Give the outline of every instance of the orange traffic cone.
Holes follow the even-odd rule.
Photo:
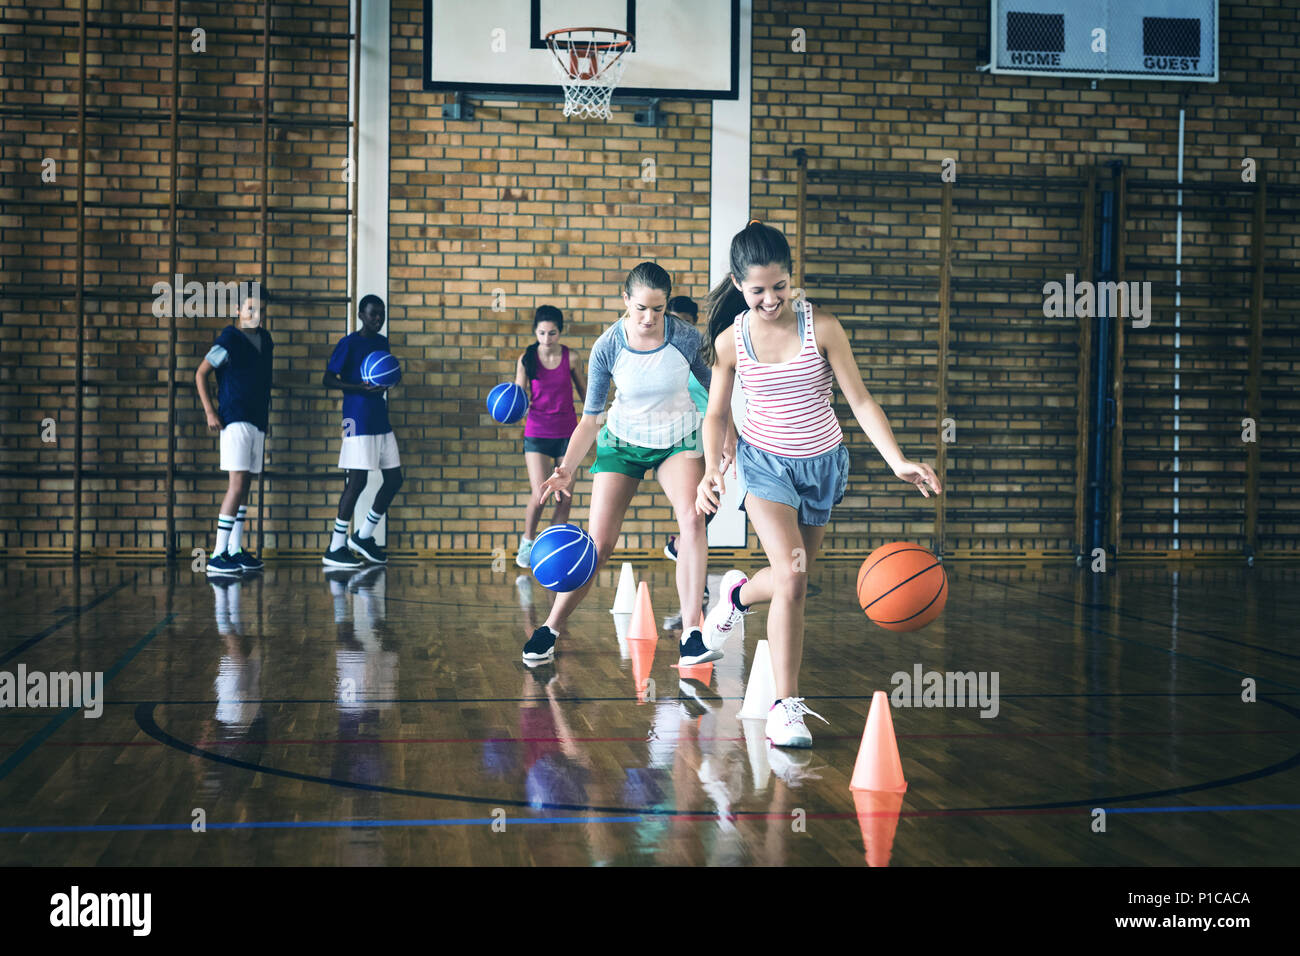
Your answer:
[[[628,639],[632,641],[640,640],[657,641],[658,636],[647,582],[643,580],[639,583],[636,606],[633,613],[628,635]]]
[[[648,680],[651,673],[656,647],[655,642],[643,640],[628,641],[638,703],[646,703],[649,699],[649,689]]]
[[[865,790],[904,793],[908,787],[901,768],[901,761],[893,728],[888,695],[883,691],[875,691],[873,697],[862,740],[851,780],[851,790]]]
[[[885,867],[889,864],[904,796],[902,792],[887,792],[867,790],[853,791],[857,815],[864,843],[867,864],[872,867]]]

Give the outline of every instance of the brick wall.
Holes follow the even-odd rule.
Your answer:
[[[1223,3],[1221,83],[1212,85],[991,76],[974,70],[987,60],[988,3],[779,3],[754,3],[753,212],[796,236],[796,146],[808,150],[810,180],[805,270],[810,298],[834,308],[848,325],[865,376],[911,456],[934,461],[938,160],[957,158],[950,406],[959,438],[950,451],[949,547],[1067,549],[1073,522],[1049,517],[1073,505],[1077,325],[1039,319],[1042,280],[1079,260],[1078,180],[1084,165],[1123,158],[1133,178],[1173,179],[1179,103],[1187,110],[1187,180],[1233,180],[1242,155],[1255,157],[1269,182],[1296,184],[1296,59],[1300,25],[1294,5]],[[553,104],[478,104],[473,121],[442,120],[443,94],[422,90],[421,0],[393,0],[389,335],[406,373],[391,402],[407,480],[391,518],[392,547],[443,549],[513,547],[527,494],[519,427],[494,426],[482,406],[490,385],[511,378],[538,304],[557,304],[566,314],[565,343],[582,356],[622,307],[617,294],[626,271],[643,258],[660,262],[686,295],[707,290],[710,103],[666,102],[667,128],[637,128],[625,108],[608,124],[564,120]],[[4,435],[0,521],[7,547],[69,547],[76,122],[32,111],[77,104],[75,1],[5,2],[3,16],[39,19],[39,26],[0,26],[5,113],[0,114],[0,247],[7,360],[0,369]],[[87,287],[106,290],[87,300],[86,519],[98,545],[162,546],[166,329],[150,314],[150,283],[166,276],[170,127],[155,118],[90,122],[87,201],[110,204],[87,213]],[[345,322],[347,273],[343,127],[272,128],[270,203],[299,211],[272,214],[267,232],[271,330],[280,356],[266,486],[268,545],[321,549],[337,497],[338,401],[313,386]],[[180,271],[200,280],[261,275],[261,125],[202,122],[183,124],[178,189],[182,206],[223,206],[180,216]],[[93,19],[138,27],[90,36],[91,109],[169,109],[170,39],[170,3],[103,2]],[[261,115],[261,38],[260,4],[184,3],[182,21],[207,29],[208,53],[182,56],[182,110]],[[208,545],[223,481],[191,384],[194,366],[223,321],[179,320],[176,530],[181,548]],[[827,547],[870,547],[894,536],[926,539],[933,508],[892,477],[858,430],[848,427],[855,468],[842,518],[832,525]],[[272,115],[285,118],[346,119],[347,43],[282,38],[273,44]],[[1272,297],[1265,402],[1275,444],[1264,447],[1268,513],[1285,514],[1299,438],[1283,387],[1297,378],[1294,298]],[[1247,220],[1188,213],[1183,229],[1211,287],[1241,263]],[[276,30],[346,32],[347,2],[275,5]],[[639,495],[624,526],[624,546],[653,547],[673,526],[665,497]],[[1131,237],[1130,260],[1167,266],[1173,226],[1148,210]],[[1297,263],[1294,201],[1279,199],[1266,259],[1282,268]],[[1160,447],[1169,398],[1134,394],[1134,442]],[[1125,508],[1168,509],[1166,462],[1155,460],[1156,481]],[[1188,323],[1225,309],[1240,326],[1242,301],[1206,293]],[[894,183],[834,183],[834,172],[898,174]],[[1141,361],[1170,364],[1172,344],[1161,329]],[[39,159],[62,156],[57,184],[40,184]],[[1169,546],[1142,526],[1125,548]],[[56,418],[59,443],[40,443],[39,419]],[[1241,416],[1226,398],[1212,431]],[[573,516],[585,522],[589,483],[582,483]],[[807,53],[790,51],[794,27],[807,31]],[[1284,546],[1291,524],[1272,522],[1273,546]],[[1239,356],[1225,390],[1244,387]],[[655,159],[655,182],[641,179],[644,159]],[[1015,454],[1004,451],[1006,432],[1022,436]],[[1017,177],[1006,186],[979,177]]]

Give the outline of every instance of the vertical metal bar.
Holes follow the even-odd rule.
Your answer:
[[[953,184],[945,181],[942,185],[942,205],[940,229],[940,280],[938,310],[939,320],[936,377],[937,407],[939,424],[935,470],[941,485],[946,484],[946,442],[942,439],[943,421],[947,412],[947,370],[949,337],[952,236]],[[942,555],[945,548],[945,495],[938,495],[935,500],[934,550],[937,555]]]
[[[82,0],[80,9],[79,40],[78,153],[77,194],[76,337],[75,389],[74,406],[74,474],[73,553],[74,561],[80,560],[82,531],[84,372],[85,328],[85,184],[87,175],[86,120],[87,0]]]
[[[1106,320],[1114,323],[1114,358],[1113,391],[1115,423],[1111,449],[1111,476],[1110,538],[1116,556],[1120,554],[1122,521],[1124,421],[1124,345],[1128,329],[1125,325],[1129,319],[1124,316],[1113,316]],[[1127,166],[1120,166],[1116,177],[1115,256],[1115,281],[1125,282],[1125,256],[1127,204],[1126,195]]]
[[[350,205],[351,255],[349,285],[350,300],[346,317],[347,331],[351,332],[351,316],[356,314],[360,294],[357,288],[358,252],[358,222],[357,207],[359,183],[359,115],[361,107],[360,92],[360,80],[362,49],[361,38],[362,0],[355,0],[355,24],[353,30],[355,50],[355,72],[353,77],[351,113],[352,119],[350,131],[352,166],[348,201]]]
[[[1075,541],[1079,556],[1087,554],[1085,505],[1087,481],[1089,388],[1088,384],[1091,365],[1091,318],[1079,316],[1079,345],[1080,349],[1077,384],[1078,393],[1076,426],[1077,430],[1075,516]],[[1080,239],[1080,281],[1093,281],[1094,238],[1097,169],[1090,164],[1083,196],[1083,209]]]
[[[173,296],[173,307],[169,309],[167,365],[167,437],[165,494],[166,500],[165,553],[169,566],[176,549],[175,492],[176,448],[177,322],[174,305],[177,296]],[[172,53],[171,164],[170,173],[169,220],[170,228],[168,281],[173,281],[178,271],[178,232],[177,207],[178,152],[179,146],[178,120],[180,91],[179,79],[180,33],[180,0],[172,0]]]
[[[271,1],[265,0],[263,16],[263,55],[262,170],[260,219],[261,223],[261,286],[263,290],[268,288],[268,264],[267,260],[269,207],[268,200],[270,158],[269,151],[270,67],[270,43]],[[265,511],[264,488],[265,467],[258,473],[257,488],[257,550],[260,554],[264,549],[264,515]],[[270,427],[269,402],[268,398],[268,431]],[[267,297],[267,292],[263,291],[263,297]]]
[[[1250,316],[1250,336],[1248,378],[1247,415],[1258,425],[1261,416],[1260,383],[1262,356],[1262,316],[1264,292],[1264,249],[1266,238],[1266,187],[1262,171],[1259,171],[1255,196],[1251,254],[1253,271]],[[1260,453],[1257,433],[1255,441],[1247,444],[1246,505],[1245,551],[1248,561],[1252,563],[1257,549],[1259,494]]]
[[[795,261],[796,274],[792,283],[797,288],[803,282],[807,250],[806,229],[807,151],[801,147],[793,151],[797,162],[797,192],[796,215],[797,251]]]

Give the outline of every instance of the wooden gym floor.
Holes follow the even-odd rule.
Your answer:
[[[768,755],[760,723],[737,720],[754,646],[766,627],[760,610],[701,685],[678,681],[676,648],[661,619],[677,610],[667,561],[643,562],[662,635],[653,651],[619,644],[610,612],[615,580],[610,569],[562,638],[556,664],[530,672],[518,658],[526,633],[544,617],[550,595],[518,573],[410,563],[330,579],[318,564],[275,564],[240,585],[215,586],[188,568],[94,562],[81,564],[0,563],[5,622],[0,671],[103,671],[106,703],[98,720],[71,709],[0,709],[0,864],[79,865],[489,865],[794,864],[867,866],[933,864],[1024,865],[1293,864],[1300,828],[1300,653],[1296,648],[1300,570],[1280,565],[1165,567],[1126,563],[1102,576],[1071,568],[948,563],[951,595],[944,616],[920,633],[894,635],[867,622],[852,594],[856,561],[815,566],[801,691],[831,725],[808,719],[817,744],[804,761]],[[998,672],[998,713],[989,720],[975,707],[892,708],[908,788],[896,823],[889,810],[858,814],[849,783],[872,692],[919,665],[922,671]],[[1246,677],[1256,681],[1258,701],[1241,700]]]

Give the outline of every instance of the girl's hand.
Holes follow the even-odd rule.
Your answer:
[[[542,485],[539,492],[540,503],[545,504],[550,494],[555,493],[557,504],[560,500],[562,494],[572,498],[572,486],[574,482],[574,476],[564,465],[560,463]]]
[[[362,389],[367,393],[382,393],[386,391],[388,387],[367,383],[362,383]]]
[[[707,470],[703,478],[697,487],[696,512],[702,514],[711,514],[716,513],[720,505],[720,500],[725,491],[723,468]]]
[[[719,468],[720,473],[726,474],[729,468],[733,477],[736,477],[737,445],[737,441],[735,435],[729,435],[724,440]]]
[[[931,497],[927,487],[937,495],[942,491],[936,474],[928,464],[903,460],[894,470],[895,475],[899,478],[915,485],[926,498]]]
[[[210,433],[219,433],[224,427],[222,422],[216,412],[206,412],[206,418],[207,426]]]

